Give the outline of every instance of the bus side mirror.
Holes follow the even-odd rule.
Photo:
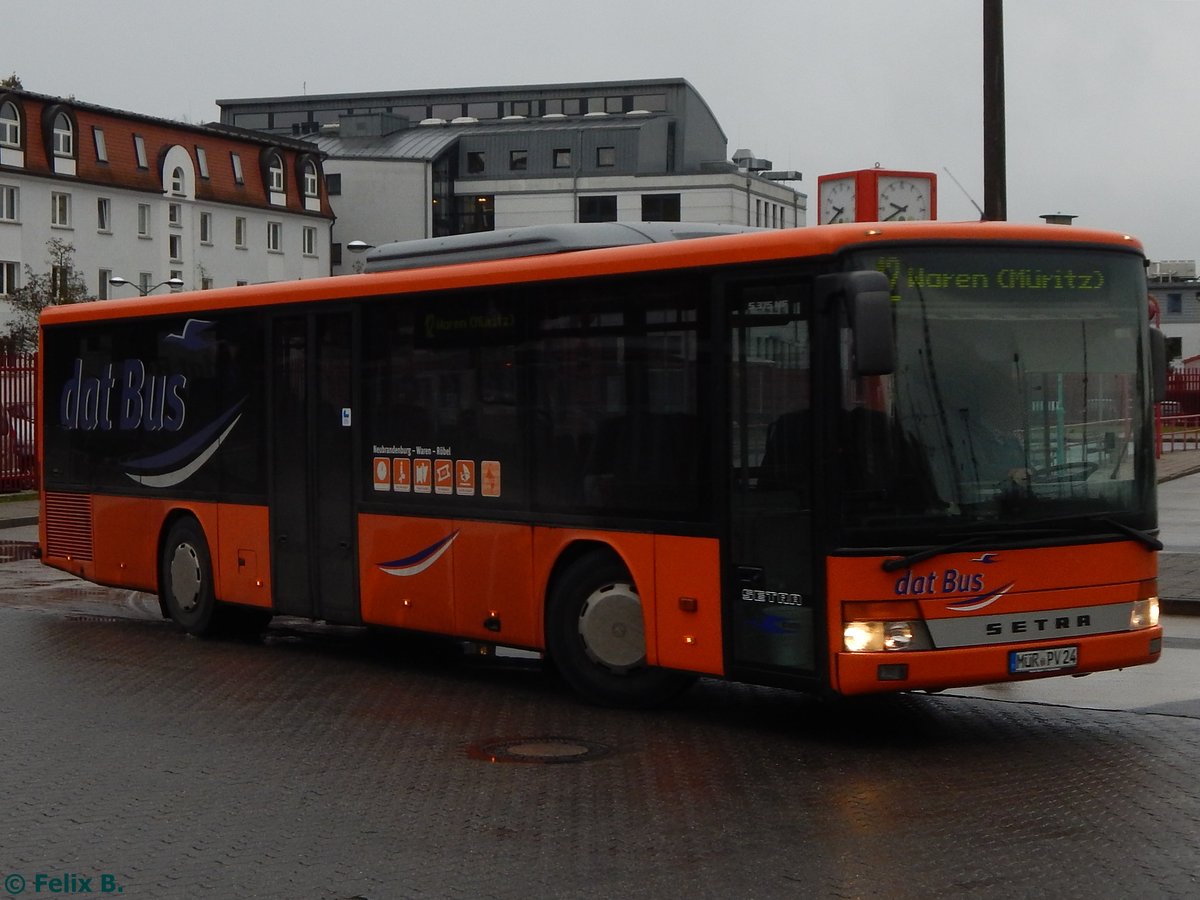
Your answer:
[[[1158,328],[1150,328],[1150,344],[1153,386],[1153,402],[1161,402],[1167,399],[1167,354],[1165,334]]]
[[[841,293],[848,322],[852,331],[855,371],[860,377],[892,374],[896,367],[896,354],[892,304],[889,280],[884,273],[872,270],[863,270],[827,276],[834,281],[827,286],[830,294]]]

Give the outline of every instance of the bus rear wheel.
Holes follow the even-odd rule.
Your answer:
[[[163,547],[160,569],[160,593],[169,617],[190,634],[201,636],[213,633],[217,623],[217,604],[214,592],[210,551],[202,529],[195,519],[186,517],[178,520],[171,526]]]
[[[556,582],[549,596],[546,619],[546,646],[552,663],[569,686],[588,701],[606,706],[645,707],[661,704],[679,694],[695,680],[692,676],[646,665],[643,607],[632,578],[621,562],[608,553],[592,553],[575,562]]]

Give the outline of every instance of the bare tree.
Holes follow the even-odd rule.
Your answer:
[[[15,314],[6,338],[14,349],[20,351],[36,350],[38,318],[42,310],[50,306],[79,302],[89,299],[83,276],[74,266],[74,245],[57,237],[46,242],[48,272],[37,274],[26,264],[24,283],[10,294],[10,302]]]

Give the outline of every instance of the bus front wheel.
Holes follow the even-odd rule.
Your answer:
[[[195,519],[185,517],[176,521],[171,527],[163,547],[160,571],[160,591],[167,611],[172,620],[190,634],[201,636],[212,633],[216,623],[217,604],[214,592],[210,551],[202,529]]]
[[[677,695],[694,681],[693,676],[647,666],[642,602],[633,581],[623,564],[609,553],[592,553],[575,562],[556,582],[549,596],[546,618],[546,641],[549,658],[567,684],[585,699],[605,706],[644,707],[661,704]]]

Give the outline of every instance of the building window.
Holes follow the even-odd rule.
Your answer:
[[[5,101],[0,107],[0,145],[19,148],[21,139],[20,135],[21,125],[19,113],[15,104],[10,101]]]
[[[195,147],[198,168],[201,178],[206,179],[210,179],[206,153],[203,147],[197,146]]]
[[[568,147],[553,150],[553,167],[556,169],[569,169],[571,166],[571,151]]]
[[[139,272],[138,281],[140,289],[139,293],[140,293],[144,296],[148,294],[153,284],[153,277],[152,273],[146,272]]]
[[[19,268],[18,263],[9,261],[0,261],[0,295],[10,295],[19,288],[18,281],[18,274]]]
[[[486,160],[485,153],[481,151],[467,151],[467,174],[482,174],[485,170],[485,164]]]
[[[617,197],[613,195],[604,195],[602,196],[584,196],[579,198],[579,221],[583,223],[594,222],[617,222]]]
[[[16,186],[0,185],[0,221],[16,222],[19,218],[19,190]]]
[[[267,248],[268,252],[282,252],[282,223],[277,221],[267,221]]]
[[[241,159],[239,154],[235,152],[231,152],[231,162],[235,183],[240,185],[244,184],[244,177]]]
[[[101,268],[98,273],[98,288],[96,294],[97,299],[102,300],[107,300],[111,298],[110,289],[110,280],[112,277],[112,270]]]
[[[108,198],[97,198],[97,231],[107,233],[111,232],[111,200]]]
[[[182,209],[181,204],[176,203],[168,204],[168,222],[171,227],[178,228],[182,226]]]
[[[171,234],[169,237],[169,252],[171,261],[178,262],[182,261],[183,255],[183,239],[181,234]]]
[[[170,182],[170,190],[173,195],[178,196],[184,196],[186,192],[185,174],[182,167],[176,167],[171,171]]]
[[[1166,312],[1169,314],[1182,314],[1182,293],[1169,293],[1166,295],[1167,301],[1167,307]]]
[[[510,150],[509,169],[512,171],[523,171],[527,170],[528,155],[527,150]]]
[[[319,181],[317,167],[312,161],[307,161],[304,166],[304,193],[306,197],[313,198],[318,197],[319,191]]]
[[[645,222],[679,222],[681,210],[680,194],[674,193],[672,194],[657,194],[641,195],[642,215],[641,220]]]
[[[209,276],[203,276],[201,280],[201,290],[212,290],[215,286],[215,281],[213,277]]]
[[[244,217],[235,217],[234,239],[235,247],[243,249],[247,248],[247,219]]]
[[[199,222],[199,239],[202,244],[209,244],[213,243],[212,230],[213,217],[211,213],[205,212],[201,212]]]
[[[607,146],[609,147],[598,147],[596,153],[596,164],[598,168],[614,167],[616,163],[616,152],[615,147]]]
[[[53,151],[55,156],[69,158],[74,156],[74,136],[71,121],[64,113],[60,113],[55,116],[53,127]]]
[[[341,188],[342,178],[340,173],[326,173],[326,183],[327,193],[331,196],[341,196]]]
[[[93,134],[94,145],[97,161],[107,163],[108,159],[104,131],[99,126],[93,126],[92,130]]]
[[[283,192],[284,188],[284,170],[282,162],[278,155],[271,155],[268,167],[269,189],[273,192]]]
[[[138,237],[148,238],[150,236],[151,220],[151,208],[149,204],[138,204]]]
[[[148,165],[145,141],[143,137],[135,134],[133,137],[135,149],[136,164],[139,169],[147,169]]]
[[[53,227],[71,228],[71,195],[66,193],[52,192],[51,197],[51,223]]]
[[[459,234],[484,232],[494,230],[494,195],[468,195],[454,197],[454,220],[452,224],[453,233]]]
[[[305,226],[302,233],[302,251],[305,256],[316,256],[317,230],[315,227]]]

